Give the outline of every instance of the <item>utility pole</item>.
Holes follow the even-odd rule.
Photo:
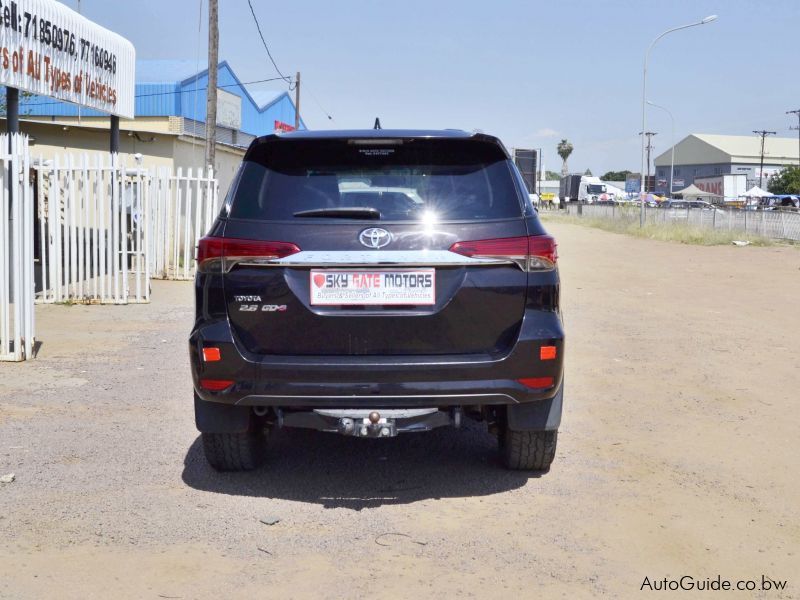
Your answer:
[[[218,0],[209,0],[208,65],[208,79],[205,135],[206,133],[205,162],[207,167],[215,167],[216,140],[217,103],[218,61],[218,45],[219,41],[218,20]]]
[[[798,118],[798,127],[790,127],[790,130],[798,130],[798,165],[800,165],[800,109],[788,111],[787,110],[786,114],[795,114]]]
[[[647,163],[646,168],[646,176],[643,180],[642,192],[648,193],[647,184],[650,178],[651,155],[651,151],[653,148],[651,141],[653,136],[657,135],[657,132],[647,131],[643,134],[647,136],[647,140],[645,148],[646,152],[646,159]],[[642,132],[639,133],[642,135]]]
[[[765,139],[767,135],[776,135],[776,131],[758,130],[754,130],[753,133],[760,135],[761,139],[760,165],[759,178],[759,188],[762,188],[763,173],[763,169],[765,150]]]
[[[300,124],[300,89],[301,75],[299,71],[296,73],[295,88],[295,130],[299,130]]]

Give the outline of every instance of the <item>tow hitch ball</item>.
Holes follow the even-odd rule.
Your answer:
[[[338,432],[345,435],[352,435],[362,437],[393,437],[397,435],[397,432],[394,419],[382,418],[378,411],[373,411],[365,418],[357,419],[346,417],[340,418],[338,424]]]

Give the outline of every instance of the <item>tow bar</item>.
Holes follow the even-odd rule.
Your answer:
[[[370,410],[366,409],[321,409],[310,411],[293,411],[289,412],[276,409],[278,427],[298,427],[338,433],[342,435],[358,437],[381,438],[395,437],[400,433],[431,430],[438,427],[452,425],[459,428],[462,420],[462,407],[455,407],[448,411],[435,408]]]

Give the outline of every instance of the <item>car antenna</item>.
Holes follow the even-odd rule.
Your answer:
[[[377,130],[383,129],[382,128],[380,123],[380,119],[377,117],[376,117],[374,125],[374,129]]]

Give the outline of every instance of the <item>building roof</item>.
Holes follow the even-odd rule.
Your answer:
[[[188,59],[141,59],[136,61],[136,78],[137,84],[150,84],[167,83],[187,87],[191,90],[194,85],[200,86],[197,82],[207,76],[208,70],[205,62]],[[219,81],[219,87],[229,91],[233,88],[239,88],[247,94],[259,110],[263,110],[287,93],[285,89],[278,90],[268,89],[256,89],[251,85],[246,85],[239,80],[227,61],[221,61],[218,66],[219,71],[228,71],[236,84],[225,85]]]
[[[136,64],[136,92],[135,117],[181,117],[201,123],[205,121],[208,74],[207,64],[196,59],[179,60],[139,60]],[[287,90],[254,89],[240,80],[227,61],[221,61],[218,66],[218,88],[228,93],[220,101],[225,103],[225,110],[218,115],[220,125],[232,130],[238,130],[253,136],[263,135],[285,126],[293,126],[295,121],[295,106]],[[89,109],[79,110],[76,105],[44,98],[34,97],[21,100],[22,113],[33,116],[62,117],[104,117],[105,113]],[[301,117],[300,128],[304,129],[305,125]]]
[[[675,145],[675,165],[687,165],[729,163],[760,163],[761,137],[754,134],[747,136],[711,134],[691,134]],[[776,165],[789,164],[797,161],[800,153],[797,138],[768,136],[765,141],[765,149],[764,160],[765,164]],[[655,158],[655,166],[669,166],[671,157],[671,147]]]

